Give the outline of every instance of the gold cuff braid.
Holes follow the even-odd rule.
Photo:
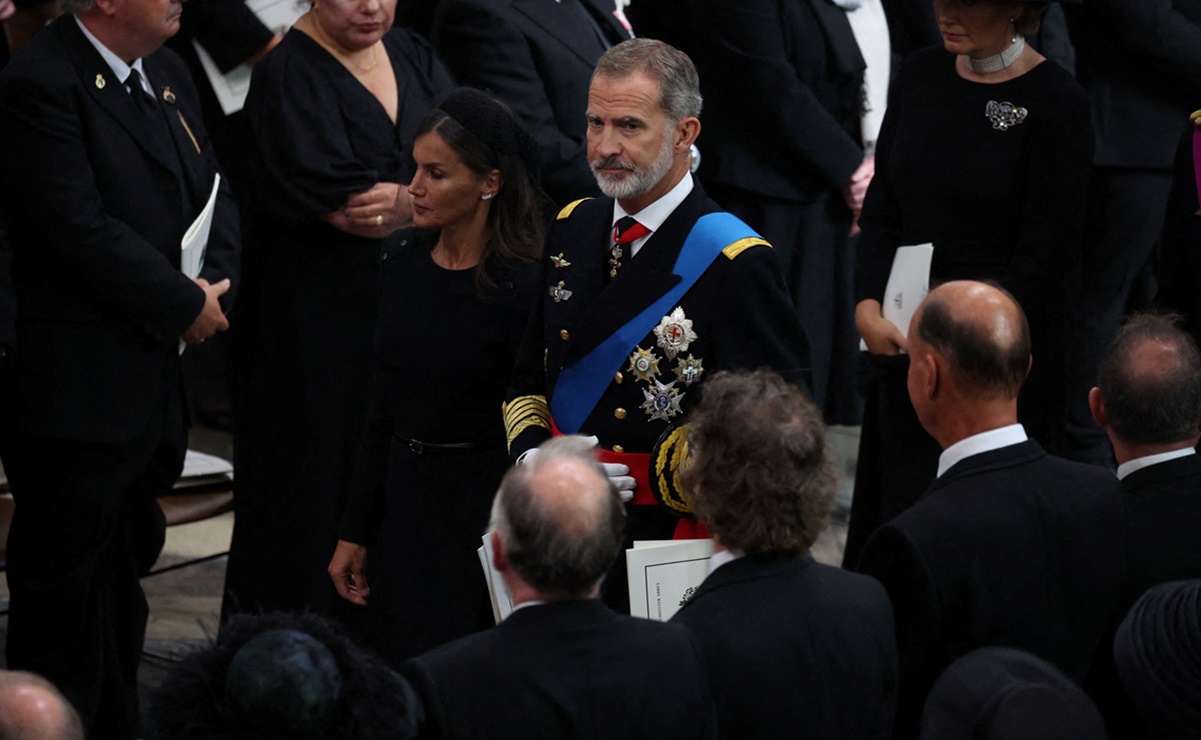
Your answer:
[[[524,431],[531,426],[538,426],[546,429],[550,429],[550,412],[546,397],[541,395],[529,395],[518,397],[509,402],[502,403],[502,410],[506,431],[507,443],[510,449],[514,440]]]

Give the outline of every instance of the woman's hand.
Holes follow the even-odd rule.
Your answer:
[[[398,229],[412,225],[412,209],[407,186],[388,182],[380,182],[367,190],[351,196],[341,210],[321,215],[322,220],[340,230],[360,237],[382,239]]]
[[[893,323],[882,316],[882,309],[879,301],[869,299],[861,301],[856,305],[855,318],[856,327],[871,353],[882,355],[895,355],[907,349],[907,338]]]
[[[367,547],[343,540],[338,540],[335,552],[327,570],[340,596],[350,602],[365,607],[370,592],[365,575],[365,566],[367,554]]]

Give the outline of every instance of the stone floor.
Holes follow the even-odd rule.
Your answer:
[[[153,573],[144,579],[143,584],[150,607],[144,655],[139,678],[143,691],[156,687],[178,657],[205,644],[216,635],[227,552],[233,523],[233,514],[229,513],[209,520],[169,528],[166,545]],[[831,445],[842,484],[830,525],[813,548],[815,559],[835,566],[840,564],[846,537],[846,509],[849,505],[849,480],[854,471],[854,452],[857,447],[857,429],[844,427],[831,430]],[[228,458],[232,451],[228,435],[201,429],[192,434],[192,448]],[[0,606],[5,612],[0,618],[0,658],[7,624],[7,586],[0,573]]]

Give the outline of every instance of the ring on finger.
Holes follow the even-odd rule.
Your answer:
[[[383,224],[384,218],[382,214],[375,216],[375,225],[379,226]]]

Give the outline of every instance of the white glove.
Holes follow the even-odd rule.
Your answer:
[[[629,475],[629,467],[623,464],[615,463],[600,463],[606,475],[617,490],[623,503],[629,503],[633,498],[633,490],[636,486],[636,480]],[[584,439],[596,447],[599,441],[596,436],[589,436]]]

